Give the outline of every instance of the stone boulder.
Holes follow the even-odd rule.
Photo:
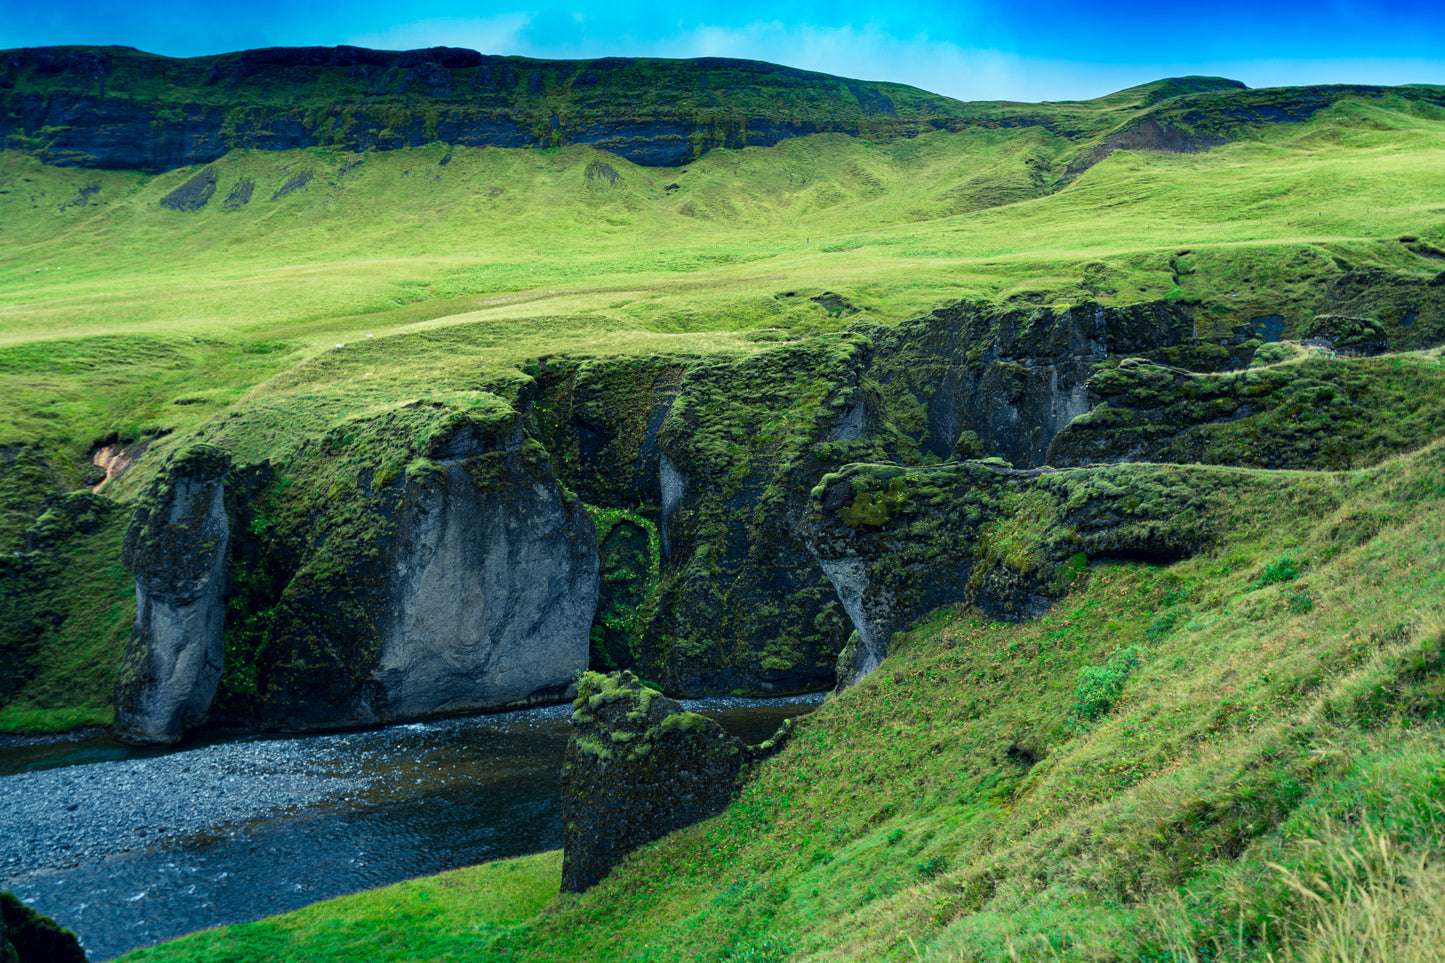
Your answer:
[[[680,704],[643,685],[630,671],[604,675],[588,672],[581,677],[572,720],[575,731],[567,749],[563,770],[562,813],[564,824],[563,892],[580,892],[601,881],[627,853],[672,831],[719,814],[729,805],[749,765],[779,751],[792,729],[790,721],[769,741],[751,748],[706,717],[683,710]]]
[[[1328,314],[1320,314],[1307,321],[1302,328],[1302,338],[1326,341],[1336,350],[1343,353],[1362,355],[1377,355],[1389,350],[1389,343],[1383,323],[1369,319]]]
[[[198,445],[173,453],[139,502],[124,540],[122,561],[136,583],[137,617],[117,681],[115,693],[115,733],[118,739],[137,744],[177,742],[185,730],[204,720],[221,677],[225,645],[223,631],[227,552],[231,538],[224,483],[232,462],[226,453],[210,445]]]

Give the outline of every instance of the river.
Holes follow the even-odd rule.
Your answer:
[[[132,750],[105,738],[0,749],[0,886],[76,931],[92,960],[104,960],[205,927],[258,919],[332,897],[467,865],[561,846],[560,767],[569,733],[570,705],[326,735],[229,738],[163,750]],[[785,718],[812,711],[821,695],[789,700],[715,699],[683,702],[686,707],[710,716],[750,744],[768,738]]]

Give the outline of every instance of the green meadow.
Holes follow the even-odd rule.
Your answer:
[[[43,495],[99,482],[91,457],[103,445],[150,448],[99,491],[120,504],[65,543],[74,557],[30,605],[49,613],[28,682],[0,703],[0,730],[40,731],[107,722],[115,669],[135,612],[130,580],[116,562],[127,510],[165,453],[200,438],[279,463],[337,424],[423,398],[461,409],[489,404],[537,357],[739,356],[860,323],[895,324],[959,299],[1020,307],[1165,299],[1193,305],[1201,340],[1234,338],[1260,318],[1280,316],[1287,340],[1338,306],[1349,278],[1375,279],[1355,300],[1411,353],[1358,369],[1387,387],[1400,367],[1434,385],[1445,322],[1407,316],[1387,292],[1440,278],[1445,267],[1445,108],[1390,93],[1342,97],[1307,122],[1247,127],[1229,143],[1193,153],[1118,151],[1079,171],[1097,136],[1073,140],[1043,127],[944,130],[890,139],[821,134],[766,148],[713,149],[685,168],[645,168],[581,145],[527,151],[433,145],[393,151],[234,151],[215,163],[215,197],[197,212],[161,205],[203,169],[158,174],[51,167],[19,151],[0,152],[0,544],[6,556],[68,521],[42,511]],[[1357,471],[1266,472],[1276,483],[1232,507],[1229,527],[1205,553],[1169,566],[1127,562],[1094,567],[1039,621],[998,624],[967,608],[937,610],[895,641],[882,668],[808,717],[790,748],[758,769],[728,812],[645,847],[590,892],[558,896],[559,853],[523,857],[331,901],[282,917],[196,934],[124,959],[218,963],[294,960],[920,961],[1065,960],[1195,963],[1241,960],[1429,961],[1445,943],[1445,610],[1445,440],[1411,408],[1423,436],[1378,447],[1389,457]],[[1166,88],[1160,84],[1054,110],[1102,135]],[[87,616],[63,618],[83,594]]]
[[[834,134],[787,141],[777,147],[711,151],[686,169],[642,168],[584,146],[535,151],[431,147],[356,155],[317,149],[295,152],[236,151],[219,161],[216,199],[198,212],[171,211],[158,203],[195,172],[158,175],[48,167],[16,151],[0,159],[0,383],[10,403],[0,415],[0,437],[10,444],[37,441],[73,462],[98,438],[161,430],[178,434],[257,401],[342,388],[385,403],[468,383],[462,368],[486,377],[537,355],[744,352],[779,330],[803,335],[866,319],[893,323],[958,298],[1027,305],[1181,297],[1205,305],[1202,337],[1262,315],[1327,311],[1320,287],[1353,266],[1424,278],[1439,272],[1445,216],[1441,108],[1344,100],[1306,124],[1265,126],[1256,138],[1195,154],[1116,153],[1060,187],[1078,145],[1041,130],[939,132],[874,144]],[[227,211],[222,200],[247,179],[256,186],[249,204]],[[271,200],[302,171],[313,174],[305,186]],[[833,311],[811,300],[826,292],[848,307]]]

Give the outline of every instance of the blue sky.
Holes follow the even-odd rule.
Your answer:
[[[569,2],[462,3],[455,0],[351,0],[345,4],[298,0],[253,0],[233,6],[206,0],[0,0],[0,48],[70,43],[121,44],[172,56],[194,56],[259,46],[352,44],[389,49],[447,45],[543,58],[580,58],[613,55],[680,57],[712,55],[760,59],[862,79],[902,82],[963,99],[1059,100],[1092,97],[1160,77],[1192,73],[1229,76],[1256,87],[1331,82],[1445,84],[1445,22],[1435,2],[1320,0],[1312,3],[1228,0],[1095,5],[1070,0],[977,3],[907,0],[891,3],[831,0],[789,4],[744,0],[729,3]]]

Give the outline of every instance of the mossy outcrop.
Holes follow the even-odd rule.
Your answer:
[[[1322,314],[1311,319],[1303,326],[1302,337],[1311,341],[1323,342],[1335,351],[1366,355],[1378,355],[1388,350],[1389,345],[1383,325],[1371,319]]]
[[[792,730],[790,723],[760,746],[748,747],[712,720],[684,710],[680,704],[643,685],[630,671],[604,675],[589,672],[580,677],[572,721],[575,730],[566,752],[562,777],[562,813],[564,824],[563,892],[581,892],[598,882],[629,852],[670,832],[718,814],[729,804],[748,766],[777,752]]]
[[[1413,354],[1384,359],[1346,359],[1325,348],[1304,348],[1300,359],[1231,373],[1201,374],[1132,357],[1097,368],[1088,384],[1093,407],[1055,436],[1048,453],[1049,465],[1064,466],[1097,462],[1148,461],[1235,465],[1274,469],[1343,469],[1362,467],[1425,444],[1445,431],[1445,414],[1436,401],[1445,391],[1445,361],[1436,354]]]
[[[817,475],[844,459],[883,454],[864,434],[863,366],[869,356],[868,339],[847,333],[794,342],[740,358],[677,358],[535,366],[539,394],[531,407],[536,433],[545,440],[569,485],[601,513],[626,513],[632,521],[609,522],[606,570],[610,573],[596,628],[593,668],[633,668],[684,695],[726,691],[796,692],[830,685],[834,655],[843,642],[845,622],[826,581],[795,536],[795,520]]]
[[[45,698],[29,687],[74,684],[73,670],[64,680],[46,671],[55,653],[74,653],[83,645],[103,664],[87,668],[94,674],[109,677],[102,685],[107,694],[113,684],[115,666],[134,619],[119,591],[132,589],[116,564],[128,515],[121,504],[105,496],[82,490],[45,496],[32,523],[6,549],[0,549],[0,706],[14,698],[22,702]],[[104,600],[112,603],[102,608],[98,603]]]
[[[895,327],[871,331],[877,356],[869,370],[888,406],[891,421],[917,445],[917,457],[903,460],[1002,457],[1018,468],[1043,466],[1050,441],[1075,418],[1089,410],[1088,384],[1094,365],[1111,356],[1137,353],[1187,343],[1194,339],[1193,309],[1180,303],[1157,301],[1121,306],[1095,304],[999,310],[990,305],[961,302]]]
[[[957,303],[894,329],[863,323],[841,334],[799,339],[740,358],[665,358],[572,362],[549,360],[530,366],[533,429],[552,452],[560,473],[585,501],[610,511],[628,511],[659,529],[660,574],[627,620],[614,616],[594,628],[593,668],[632,667],[683,695],[724,691],[789,692],[830,686],[850,626],[828,580],[797,536],[816,479],[853,461],[919,462],[955,456],[1002,456],[1022,467],[1038,464],[1054,435],[1088,406],[1087,380],[1094,364],[1113,353],[1161,348],[1191,339],[1191,309],[1163,301],[1120,308],[1097,306],[999,310],[987,305]],[[643,583],[647,561],[634,544],[634,579],[615,578],[620,598]],[[619,540],[614,551],[619,572],[626,549]],[[610,587],[599,611],[614,611]]]
[[[498,397],[486,395],[469,411],[420,402],[339,425],[270,475],[243,512],[244,533],[232,555],[237,584],[228,601],[226,670],[218,705],[231,721],[295,729],[367,724],[560,700],[587,663],[588,635],[598,600],[598,560],[595,530],[580,500],[559,486],[545,451],[525,434],[519,413]]]
[[[1248,471],[1148,464],[1065,470],[1012,468],[999,458],[918,468],[883,465],[853,465],[825,477],[816,488],[799,532],[833,584],[856,632],[837,667],[840,684],[845,686],[873,671],[886,655],[891,636],[928,611],[952,603],[972,604],[992,618],[1014,622],[1039,616],[1079,578],[1086,576],[1092,561],[1114,558],[1176,561],[1211,545],[1219,512],[1243,487],[1288,485],[1287,480]]]
[[[231,523],[226,503],[225,479],[232,465],[228,454],[210,445],[196,445],[172,455],[140,501],[125,537],[121,560],[136,581],[136,621],[116,685],[114,732],[120,740],[136,743],[171,743],[179,740],[184,731],[204,720],[221,677],[224,651],[224,595]]]
[[[20,899],[10,892],[0,892],[0,963],[85,963],[87,958],[74,932],[60,926],[51,918],[25,905]]]

